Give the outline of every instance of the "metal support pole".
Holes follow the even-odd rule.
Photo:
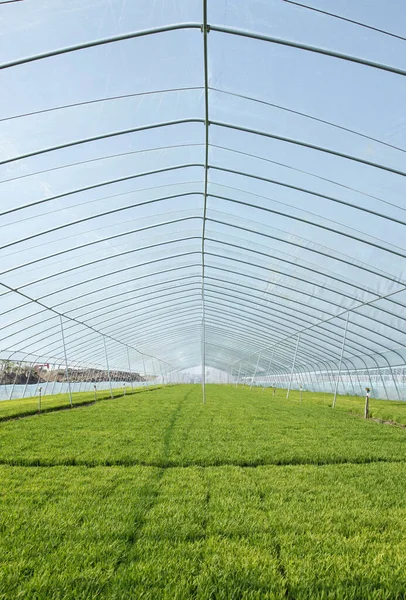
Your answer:
[[[94,385],[94,399],[96,403],[97,401],[97,388],[95,383]]]
[[[401,400],[401,396],[397,385],[396,380],[393,373],[391,366],[388,363],[389,370],[391,374],[392,379],[397,393],[398,399]]]
[[[357,395],[356,392],[352,375],[351,376],[351,372],[348,367],[349,366],[346,366],[347,374],[348,379],[352,388],[352,393],[355,397]]]
[[[151,358],[152,368],[154,384],[156,385],[156,373],[154,360],[155,359]]]
[[[144,356],[142,353],[143,368],[144,374],[144,378],[145,382],[147,380],[146,376],[146,372],[145,361]]]
[[[269,378],[270,371],[273,360],[275,349],[273,348],[270,361],[268,366],[266,378],[270,379]],[[262,388],[262,392],[264,392],[265,386],[265,382],[264,380],[264,384]],[[266,381],[269,383],[269,380]]]
[[[48,376],[45,384],[44,395],[45,396],[47,392],[47,388],[49,383],[49,374],[48,372]],[[50,371],[51,371],[51,368],[47,369]]]
[[[87,368],[82,369],[79,364],[79,371],[80,375],[79,386],[77,391],[80,393],[82,390],[82,385],[86,383],[85,380],[87,376],[88,370]]]
[[[209,128],[210,124],[209,117],[209,77],[208,54],[208,34],[210,30],[207,19],[208,17],[208,11],[207,0],[203,0],[203,22],[201,30],[203,34],[203,56],[204,78],[204,103],[205,117],[204,121],[205,131],[205,149],[204,172],[203,209],[202,232],[201,252],[202,262],[202,286],[201,290],[202,310],[201,350],[202,374],[202,399],[204,405],[206,402],[206,313],[205,290],[205,275],[206,271],[205,258],[205,240],[208,198],[209,178],[208,179],[209,167]]]
[[[382,383],[385,394],[387,400],[389,400],[389,397],[385,382],[385,380],[382,374],[382,370],[381,367],[378,367],[378,372],[381,382]]]
[[[133,380],[131,368],[130,355],[128,345],[127,347],[127,352],[128,366],[131,380],[132,392],[134,392]]]
[[[41,399],[42,387],[39,387],[38,405],[38,412],[41,413]]]
[[[202,399],[204,405],[206,402],[206,368],[205,361],[206,363],[205,350],[205,326],[204,317],[203,315],[202,334],[202,376],[201,374],[202,380]],[[204,295],[203,297],[203,305],[204,303]]]
[[[360,380],[360,375],[359,377],[360,369],[356,367],[355,366],[354,364],[354,370],[358,384],[360,388],[360,394],[356,394],[355,391],[355,387],[354,390],[354,395],[358,396],[359,395],[363,396],[364,390],[363,385],[361,381]]]
[[[38,377],[34,393],[34,398],[37,394],[37,392],[40,384],[39,377],[39,370],[36,370],[37,376]]]
[[[107,347],[104,335],[103,338],[105,354],[107,370],[109,383],[111,397],[113,400],[113,395],[112,388],[110,372],[109,364],[108,359]]]
[[[238,373],[237,380],[235,386],[236,387],[238,387],[240,376],[242,364],[242,361],[240,361],[240,365]]]
[[[344,331],[341,352],[340,357],[339,366],[336,383],[333,401],[332,408],[335,408],[338,388],[341,372],[342,361],[345,348],[345,345],[348,327],[349,319],[349,312],[348,312]]]
[[[293,376],[296,360],[298,350],[300,339],[300,334],[298,334],[296,347],[295,350],[291,373],[286,398],[287,400],[289,397],[290,391],[293,378]]]
[[[255,378],[257,372],[260,359],[261,355],[261,353],[258,354],[258,359],[257,361],[255,370],[253,375],[251,379],[250,391],[251,391],[253,386],[253,382]]]
[[[27,377],[22,397],[25,398],[25,396],[27,389],[28,384],[32,369],[35,363],[31,363],[30,368],[29,368]]]
[[[63,346],[65,362],[66,378],[67,378],[69,394],[70,401],[70,405],[72,408],[73,404],[72,399],[72,394],[70,380],[69,376],[68,363],[67,358],[65,341],[63,325],[62,315],[60,315],[60,319],[61,333]]]
[[[9,396],[9,400],[13,399],[12,398],[16,383],[18,376],[18,371],[19,371],[18,367],[16,367],[16,371],[14,380],[12,386],[11,391]],[[20,366],[21,368],[21,363]]]
[[[55,363],[54,372],[53,370],[54,378],[54,379],[51,391],[51,395],[53,395],[57,380],[57,374],[60,369],[60,365],[58,363],[58,367]]]
[[[364,360],[366,370],[367,376],[367,382],[368,380],[367,386],[368,388],[372,388],[372,380],[371,376],[370,371],[366,362]]]

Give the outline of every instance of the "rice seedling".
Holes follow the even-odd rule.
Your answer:
[[[406,432],[315,404],[294,402],[241,388],[208,386],[207,404],[203,406],[198,386],[177,386],[100,402],[88,407],[0,423],[0,476],[2,482],[0,512],[0,599],[20,598],[82,600],[101,598],[121,600],[130,598],[167,599],[269,599],[274,598],[315,599],[404,599],[406,592],[406,452]]]

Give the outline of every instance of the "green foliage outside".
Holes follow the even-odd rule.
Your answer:
[[[207,403],[203,406],[199,386],[179,386],[126,396],[70,411],[61,411],[0,423],[0,476],[2,481],[0,511],[0,598],[59,599],[222,599],[404,599],[406,595],[406,431],[306,401],[286,400],[282,391],[274,398],[271,391],[227,386],[207,386]]]

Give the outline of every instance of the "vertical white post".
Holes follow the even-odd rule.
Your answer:
[[[261,355],[261,353],[258,354],[258,359],[257,361],[255,370],[253,375],[251,379],[250,390],[251,391],[253,386],[253,382],[255,378],[257,372],[260,359]]]
[[[388,364],[389,371],[390,371],[395,388],[398,396],[399,401],[400,400],[402,399],[397,385],[396,380],[393,373],[391,366]]]
[[[48,372],[48,377],[45,385],[44,394],[43,394],[45,397],[47,390],[47,389],[49,382],[49,374]],[[52,369],[48,368],[49,371],[52,371],[50,370]],[[50,364],[49,362],[49,366],[51,366]]]
[[[34,365],[34,363],[31,363],[28,373],[22,397],[25,398],[25,396],[27,389],[28,384],[30,376],[31,376],[31,372]]]
[[[66,376],[68,384],[69,396],[70,400],[70,404],[71,408],[73,406],[72,397],[71,385],[69,375],[67,356],[66,349],[64,333],[62,315],[60,315],[60,322],[62,339],[63,347],[65,362],[65,366]]]
[[[131,379],[132,392],[133,391],[134,393],[133,378],[131,368],[129,349],[127,345],[127,352],[128,366]]]
[[[289,397],[290,391],[293,378],[294,369],[295,367],[298,349],[299,344],[300,340],[300,334],[298,334],[297,338],[297,342],[295,350],[291,373],[286,398],[287,400]]]
[[[144,379],[146,382],[146,372],[145,361],[143,353],[142,355],[143,367],[144,375]]]
[[[154,383],[156,386],[156,373],[154,360],[155,359],[151,358],[152,368]]]
[[[35,397],[36,395],[38,390],[39,384],[40,386],[39,375],[39,369],[37,372],[38,378],[35,389],[34,394]]]
[[[238,387],[240,376],[242,364],[242,361],[240,361],[240,363],[237,379],[235,386],[236,387]]]
[[[365,392],[365,403],[364,418],[367,419],[369,418],[369,403],[370,393],[369,388],[366,388]]]
[[[271,367],[273,360],[275,349],[273,348],[270,361],[269,362],[267,373],[266,377],[269,377]],[[264,383],[262,391],[264,391],[265,387],[265,380]],[[268,382],[269,384],[269,381]]]
[[[203,281],[203,288],[202,292],[203,308],[202,331],[201,355],[202,359],[202,371],[201,375],[202,381],[202,400],[204,405],[206,402],[206,371],[205,340],[205,319],[204,296],[204,279]],[[203,278],[204,276],[204,266],[203,268]]]
[[[52,394],[53,396],[57,381],[57,375],[60,369],[61,369],[61,365],[60,364],[56,365],[55,363],[54,372],[54,379],[51,391],[51,396]]]
[[[389,400],[389,397],[385,382],[384,377],[383,379],[382,371],[380,367],[378,367],[378,372],[386,397],[387,400]]]
[[[110,371],[108,359],[107,348],[105,338],[106,337],[102,336],[103,338],[105,353],[106,363],[108,376],[109,382],[110,392],[112,400],[113,398],[112,386],[111,382]]]
[[[82,369],[80,369],[80,373],[79,378],[80,376],[79,382],[79,386],[77,390],[77,392],[81,392],[82,390],[82,384],[84,383],[83,379],[84,381],[85,374],[84,374]]]
[[[341,369],[343,356],[345,348],[346,339],[348,327],[349,319],[349,312],[348,312],[344,331],[341,351],[339,364],[339,368],[335,387],[335,391],[333,401],[332,408],[335,408],[339,382],[341,373]]]
[[[16,367],[16,372],[15,376],[11,390],[9,397],[9,400],[13,399],[12,398],[15,386],[18,376],[18,367]],[[22,360],[21,363],[19,364],[22,364]]]
[[[41,401],[42,387],[39,387],[39,391],[38,404],[38,412],[41,413]]]

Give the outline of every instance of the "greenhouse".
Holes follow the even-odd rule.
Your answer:
[[[150,558],[130,558],[129,542],[111,568],[107,546],[114,555],[118,537],[102,548],[88,564],[85,539],[76,570],[66,567],[72,555],[59,549],[44,572],[30,553],[18,560],[8,533],[1,552],[10,558],[0,575],[0,598],[399,598],[406,596],[404,529],[406,510],[400,487],[405,474],[406,376],[406,183],[406,8],[402,0],[345,2],[320,0],[1,0],[0,133],[0,441],[0,464],[4,466],[11,512],[16,520],[33,508],[28,500],[35,486],[46,495],[63,489],[77,467],[78,496],[60,496],[72,504],[63,526],[74,520],[82,493],[92,505],[102,520],[110,513],[113,531],[118,503],[134,503]],[[339,557],[321,543],[320,555],[334,557],[306,580],[312,552],[288,556],[285,526],[268,565],[260,561],[270,548],[261,536],[280,525],[260,525],[250,551],[243,555],[240,533],[220,530],[221,516],[208,538],[211,494],[222,506],[221,486],[236,479],[229,500],[246,493],[235,513],[250,514],[253,488],[269,503],[271,485],[288,485],[298,504],[291,511],[304,511],[300,489],[316,495],[319,484],[343,499],[341,536],[347,518],[363,504],[361,489],[350,489],[344,466],[356,465],[355,479],[371,463],[370,489],[382,489],[383,514],[392,505],[391,535],[378,543],[371,529],[353,563],[350,544]],[[153,523],[161,522],[155,497],[171,493],[182,508],[195,497],[202,523],[182,538],[182,517],[162,537],[169,550],[153,549]],[[316,474],[284,476],[282,467],[328,465],[341,471]],[[122,491],[108,509],[101,486],[114,480]],[[362,571],[360,558],[367,546],[376,561],[376,576]],[[217,558],[207,571],[197,569],[211,548]],[[54,532],[39,542],[45,555],[58,535]],[[296,537],[308,515],[302,512],[290,529]],[[241,468],[261,466],[275,471],[242,475]],[[125,469],[132,470],[134,498],[125,486]],[[19,514],[13,490],[21,489],[26,497]],[[36,516],[38,525],[53,521],[51,510]],[[115,579],[108,569],[120,571],[121,560],[130,569]],[[177,554],[189,557],[175,577]],[[368,509],[377,523],[381,517],[372,504]],[[194,543],[190,556],[180,545]],[[323,580],[340,569],[345,576]]]

